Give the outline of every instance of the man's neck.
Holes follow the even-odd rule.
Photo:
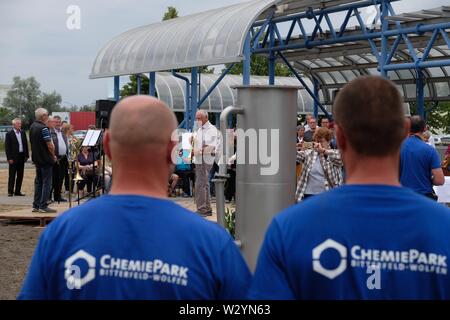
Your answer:
[[[147,170],[142,170],[142,166],[134,166],[130,165],[126,168],[120,168],[113,165],[113,172],[114,176],[113,183],[111,190],[111,194],[116,195],[124,194],[129,195],[131,194],[136,195],[140,195],[159,198],[167,198],[167,186],[169,177],[169,173],[167,169],[154,167],[153,167],[151,171]]]
[[[398,167],[399,169],[398,158],[389,157],[387,158],[361,157],[359,158],[354,158],[356,161],[349,160],[345,161],[346,175],[346,184],[374,184],[383,185],[400,186]]]

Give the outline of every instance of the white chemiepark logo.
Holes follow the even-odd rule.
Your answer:
[[[312,253],[313,257],[313,270],[318,273],[332,280],[341,274],[346,270],[347,266],[347,248],[339,243],[331,239],[328,239],[313,249]],[[320,258],[323,252],[328,249],[334,249],[339,253],[341,260],[340,264],[334,269],[327,269],[323,267],[320,261]]]
[[[81,289],[82,286],[95,279],[96,273],[96,258],[83,250],[79,250],[65,261],[65,278],[67,282],[67,286],[70,290],[77,289]],[[79,266],[74,264],[74,262],[81,259],[85,261],[88,266],[88,271],[84,277],[81,277],[81,271]]]

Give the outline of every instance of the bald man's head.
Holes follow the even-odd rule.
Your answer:
[[[175,116],[168,106],[159,100],[153,97],[140,95],[126,98],[120,101],[115,107],[111,115],[109,132],[111,149],[113,153],[117,149],[119,152],[132,150],[138,158],[140,150],[154,149],[167,147],[171,140],[171,134],[177,127],[177,121]]]

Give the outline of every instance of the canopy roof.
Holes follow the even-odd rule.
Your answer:
[[[256,0],[165,21],[136,28],[128,31],[112,39],[100,50],[94,62],[90,78],[100,78],[121,75],[127,75],[207,65],[215,65],[241,61],[245,38],[253,24],[260,14],[278,2],[277,0]]]

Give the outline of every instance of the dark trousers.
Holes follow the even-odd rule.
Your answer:
[[[229,201],[230,201],[235,197],[236,189],[236,170],[234,169],[230,169],[226,172],[228,173],[230,177],[227,179],[224,194],[225,192],[225,199]]]
[[[46,165],[42,166],[36,165],[35,189],[34,199],[33,203],[33,207],[39,209],[43,209],[47,208],[47,202],[50,196],[51,189],[52,183],[52,171],[53,165]]]
[[[21,188],[23,179],[24,169],[24,161],[25,163],[24,153],[19,153],[18,159],[11,164],[9,166],[8,192],[8,194],[14,194],[12,193],[18,194],[21,192]]]
[[[55,163],[53,167],[52,182],[52,186],[54,198],[55,202],[61,199],[61,191],[63,182],[65,177],[67,173],[67,168],[68,164],[67,161],[67,157],[63,156]]]
[[[193,171],[191,170],[181,170],[179,171],[175,171],[175,175],[176,173],[180,178],[182,182],[182,188],[184,193],[190,196],[192,196],[190,185],[190,181],[194,181],[195,179],[195,175]]]
[[[215,175],[215,173],[219,171],[219,167],[216,162],[214,162],[212,167],[209,173],[208,179],[210,190],[210,194],[211,196],[215,196],[215,184],[211,181],[214,179]]]
[[[98,183],[98,177],[95,175],[86,175],[82,180],[78,182],[78,186],[79,190],[83,190],[86,185],[87,191],[89,193],[91,193],[93,190],[93,186],[95,191],[96,188]]]

